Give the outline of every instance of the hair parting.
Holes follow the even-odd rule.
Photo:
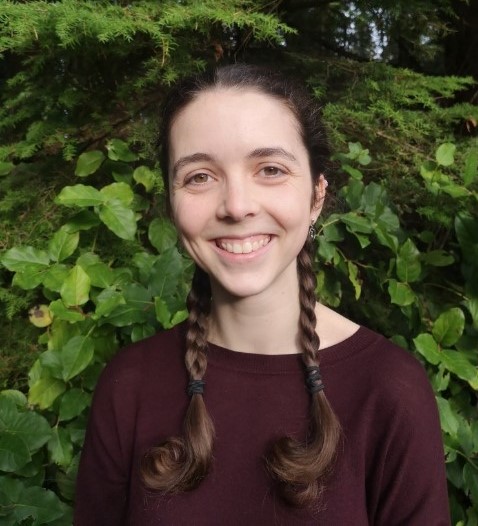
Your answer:
[[[310,420],[309,434],[305,442],[301,443],[289,437],[284,437],[274,443],[266,459],[266,465],[273,478],[279,483],[279,490],[286,501],[295,506],[306,507],[316,503],[322,494],[327,476],[332,468],[341,432],[340,425],[322,389],[311,395]],[[300,288],[299,295],[300,303],[299,334],[303,360],[305,368],[319,365],[318,352],[320,341],[316,332],[315,297],[316,278],[313,269],[312,250],[315,242],[308,237],[297,259]]]
[[[190,403],[183,421],[183,437],[171,437],[158,446],[150,449],[143,458],[141,468],[143,481],[148,488],[173,493],[195,489],[208,472],[211,464],[215,430],[201,393],[196,392],[191,395]],[[210,311],[211,295],[209,278],[203,270],[196,266],[191,289],[187,301],[189,313],[186,340],[185,364],[191,381],[198,381],[204,378],[207,365],[207,317]]]

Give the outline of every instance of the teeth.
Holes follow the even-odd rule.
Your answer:
[[[232,243],[230,242],[220,241],[218,244],[222,249],[228,252],[236,254],[246,254],[257,251],[259,249],[268,244],[270,240],[270,236],[267,236],[258,240],[250,241],[246,241],[242,243],[236,241]]]

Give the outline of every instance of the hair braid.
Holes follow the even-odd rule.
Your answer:
[[[274,478],[279,482],[282,495],[291,505],[306,506],[316,503],[324,488],[324,480],[332,465],[340,436],[340,425],[325,395],[323,390],[311,394],[310,421],[309,435],[303,444],[289,437],[283,437],[274,444],[266,461],[267,468]],[[305,367],[318,366],[318,352],[320,341],[316,332],[315,297],[316,276],[313,270],[312,251],[314,244],[312,239],[308,238],[297,258],[300,291],[299,296],[300,306],[299,329],[300,344],[303,352],[302,356]]]
[[[171,437],[158,446],[150,449],[143,459],[141,469],[143,480],[146,486],[152,489],[170,492],[177,492],[189,490],[196,488],[207,473],[211,464],[214,438],[214,425],[206,408],[202,394],[193,393],[183,423],[184,437]],[[187,305],[189,312],[186,345],[185,363],[191,380],[202,380],[205,374],[207,365],[207,317],[210,311],[211,301],[211,293],[209,277],[202,269],[196,267],[191,289],[187,301]]]

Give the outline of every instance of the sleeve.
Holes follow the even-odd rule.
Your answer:
[[[135,407],[136,392],[138,388],[137,373],[134,366],[128,362],[128,353],[122,351],[104,370],[96,387],[90,412],[83,450],[80,461],[76,487],[74,526],[119,526],[126,523],[129,477],[134,437]]]
[[[405,375],[395,375],[391,390],[393,394],[387,432],[382,447],[382,453],[378,463],[374,509],[374,519],[372,523],[378,526],[449,526],[450,522],[445,467],[445,460],[436,401],[424,369],[412,357],[408,356]]]

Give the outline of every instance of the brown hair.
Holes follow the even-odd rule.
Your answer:
[[[172,90],[163,105],[160,138],[161,151],[160,160],[166,191],[169,192],[169,145],[171,127],[178,114],[203,91],[220,88],[251,89],[275,98],[285,104],[295,116],[300,128],[301,136],[308,153],[314,187],[318,182],[320,175],[328,172],[330,153],[317,102],[301,87],[277,72],[250,65],[233,65],[181,81]],[[340,434],[340,426],[323,390],[311,394],[309,437],[304,437],[304,444],[287,436],[277,441],[266,455],[266,466],[271,475],[278,483],[282,495],[290,504],[306,506],[316,502],[324,486],[325,478],[332,466]],[[191,398],[184,422],[184,436],[170,438],[148,452],[143,459],[142,472],[144,482],[150,488],[170,492],[176,492],[195,488],[206,474],[211,463],[214,438],[214,428],[201,393],[194,393]],[[189,316],[187,329],[185,362],[191,380],[203,380],[207,365],[207,317],[210,311],[211,292],[209,278],[200,268],[196,268],[188,303]],[[315,297],[316,278],[313,267],[313,241],[309,236],[297,258],[297,264],[300,288],[299,297],[300,304],[299,337],[305,367],[318,366],[319,337],[316,332]]]

